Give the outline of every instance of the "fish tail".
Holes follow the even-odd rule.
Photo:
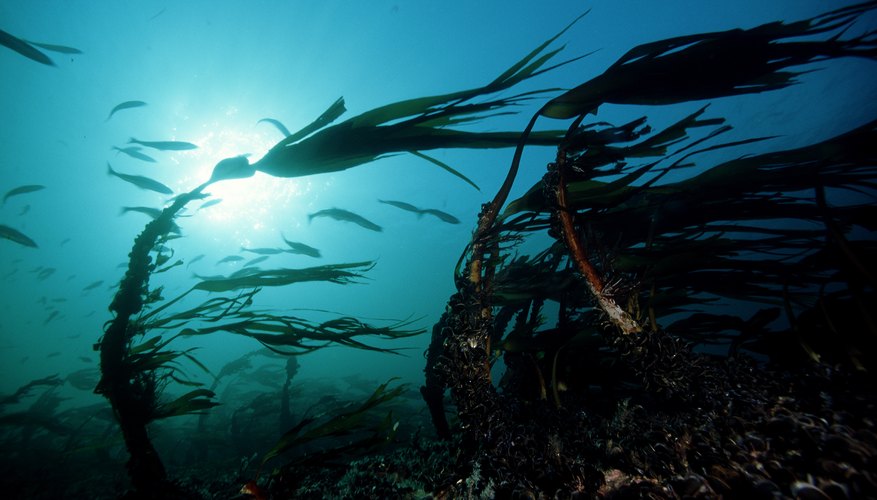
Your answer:
[[[310,224],[312,220],[316,215],[317,214],[308,214],[308,223]]]
[[[112,168],[108,161],[107,163],[108,171],[108,175],[113,176],[117,175],[116,174],[116,173]]]
[[[130,137],[128,142],[129,144],[133,143],[137,143],[139,142],[136,138],[132,137]]]

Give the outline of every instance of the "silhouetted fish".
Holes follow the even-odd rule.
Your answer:
[[[14,228],[0,224],[0,238],[9,240],[24,246],[35,248],[37,248],[37,244],[33,240]]]
[[[223,200],[221,199],[214,199],[206,202],[205,202],[199,206],[197,210],[199,210],[213,206],[221,202]]]
[[[38,191],[46,188],[42,185],[23,185],[10,190],[4,195],[3,200],[3,204],[11,197],[23,194]]]
[[[204,258],[205,256],[205,254],[200,254],[192,258],[186,266],[188,268],[191,264],[196,262]]]
[[[98,280],[86,286],[82,289],[83,292],[92,290],[93,289],[103,284],[104,280]]]
[[[115,172],[108,162],[108,175],[115,176],[140,188],[157,192],[164,194],[173,194],[173,192],[170,188],[159,182],[146,177]]]
[[[240,247],[242,251],[254,253],[260,255],[274,255],[285,252],[284,250],[275,248],[254,248],[252,249],[244,247]]]
[[[54,62],[46,55],[24,40],[14,36],[0,29],[0,45],[3,45],[35,61],[51,66],[55,66]]]
[[[129,109],[146,106],[147,104],[146,102],[137,100],[132,100],[123,102],[115,106],[110,112],[106,120],[107,121],[117,112],[122,110]]]
[[[114,146],[111,148],[118,152],[122,152],[131,157],[139,160],[149,162],[156,163],[156,160],[149,156],[145,154],[140,152],[141,147],[137,146],[132,146],[121,148]]]
[[[419,216],[422,212],[421,209],[415,206],[405,202],[390,200],[384,200],[378,199],[379,202],[393,206],[410,212],[417,213]]]
[[[452,224],[459,224],[460,220],[448,213],[435,209],[422,209],[405,202],[389,200],[381,200],[377,200],[381,203],[387,204],[410,212],[417,213],[419,217],[426,213],[434,216],[445,222]]]
[[[44,327],[46,325],[54,319],[60,314],[58,310],[51,312],[44,321],[43,323]],[[48,356],[51,357],[51,356],[52,355]]]
[[[270,118],[263,118],[256,123],[266,122],[272,124],[276,128],[282,133],[285,138],[291,135],[290,131],[278,120]]]
[[[141,141],[132,137],[129,139],[129,143],[138,144],[142,146],[164,151],[179,151],[197,149],[197,145],[188,142],[180,141]]]
[[[461,221],[452,215],[442,211],[435,209],[422,209],[421,213],[425,214],[429,214],[434,216],[447,223],[454,224],[459,224]]]
[[[321,254],[319,250],[315,248],[299,242],[294,242],[287,239],[282,235],[283,240],[290,248],[287,252],[289,253],[305,255],[316,258],[320,258]]]
[[[319,211],[308,215],[309,224],[314,217],[328,217],[336,220],[350,222],[354,223],[364,228],[375,231],[380,232],[382,231],[382,227],[368,220],[361,216],[347,210],[334,208]]]
[[[230,262],[235,262],[243,260],[245,258],[237,255],[230,255],[218,261],[217,264],[225,263]]]

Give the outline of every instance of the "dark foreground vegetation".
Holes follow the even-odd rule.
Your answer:
[[[494,97],[545,71],[556,69],[555,35],[485,87],[390,104],[332,126],[345,110],[341,99],[303,130],[289,135],[252,166],[244,156],[222,161],[207,184],[176,198],[137,237],[100,343],[100,372],[40,379],[1,399],[4,489],[22,497],[230,498],[493,497],[504,498],[877,498],[874,370],[877,329],[874,264],[877,181],[877,121],[798,149],[747,156],[746,148],[764,137],[721,142],[730,127],[704,107],[657,131],[643,118],[619,125],[596,120],[592,114],[603,104],[667,105],[779,90],[795,82],[804,65],[836,58],[877,58],[877,33],[861,31],[854,21],[877,6],[871,2],[799,21],[661,40],[633,48],[604,73],[552,98],[539,91]],[[347,284],[368,273],[370,261],[267,271],[200,280],[174,300],[149,287],[149,278],[168,269],[176,214],[211,183],[249,176],[257,170],[284,177],[347,170],[391,153],[412,152],[470,183],[464,175],[419,151],[444,148],[512,148],[516,148],[505,183],[483,208],[454,275],[457,290],[432,331],[420,393],[394,380],[332,382],[298,379],[296,357],[329,345],[393,352],[369,341],[378,338],[400,339],[423,333],[406,322],[375,326],[344,315],[321,322],[257,309],[259,290],[311,280]],[[208,370],[191,351],[172,349],[173,339],[219,333],[248,336],[265,346],[220,369],[209,388],[190,380],[180,367]],[[524,131],[480,133],[452,129],[527,99],[545,100]],[[507,200],[526,145],[555,144],[558,152],[542,179],[518,200]],[[94,388],[111,404],[61,411],[55,389],[64,383]],[[721,150],[734,158],[679,177],[700,155]],[[545,120],[563,124],[561,130],[533,132]],[[215,294],[194,306],[181,305],[205,290]],[[522,241],[541,242],[537,252],[520,254]],[[24,398],[42,393],[28,408]]]

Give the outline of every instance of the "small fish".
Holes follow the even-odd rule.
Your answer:
[[[104,121],[109,121],[112,116],[117,112],[122,110],[129,109],[146,106],[147,104],[146,102],[137,100],[132,100],[123,102],[115,106],[110,112],[106,120]]]
[[[328,209],[324,209],[312,214],[308,214],[308,219],[309,223],[316,217],[327,217],[341,221],[351,222],[367,229],[378,232],[382,232],[382,227],[368,220],[361,216],[347,210],[335,208]]]
[[[27,204],[20,210],[18,215],[21,216],[25,215],[26,214],[30,211],[31,207],[31,205],[29,204]]]
[[[429,214],[434,216],[438,218],[444,222],[452,224],[459,224],[461,221],[452,215],[442,211],[435,209],[424,209],[420,212],[424,214]]]
[[[390,200],[384,200],[378,199],[378,202],[390,205],[413,213],[422,214],[422,210],[415,206],[405,202]]]
[[[9,48],[28,58],[46,65],[55,66],[54,62],[46,55],[24,40],[14,36],[0,29],[0,44]]]
[[[217,264],[232,262],[237,262],[245,259],[244,258],[244,257],[236,255],[230,255],[218,261]]]
[[[256,123],[260,123],[264,122],[269,123],[279,130],[284,137],[287,137],[291,135],[290,131],[278,120],[270,118],[263,118]]]
[[[91,363],[92,361],[92,359],[88,357],[84,356],[79,356],[79,359],[83,362],[87,363]]]
[[[316,258],[320,258],[321,254],[319,250],[315,248],[299,242],[294,242],[287,239],[282,235],[283,241],[291,248],[286,252],[296,254],[305,255]]]
[[[47,355],[46,358],[51,358],[55,357],[60,356],[61,352],[60,351],[56,351]]]
[[[48,278],[56,272],[56,268],[45,268],[41,270],[40,270],[38,274],[38,280],[42,281]]]
[[[275,248],[254,248],[252,249],[244,247],[240,247],[242,251],[253,253],[260,255],[274,255],[279,254],[284,252],[284,250]]]
[[[24,185],[15,188],[9,191],[4,195],[3,200],[3,204],[11,197],[23,194],[38,191],[46,188],[42,185]]]
[[[0,239],[6,239],[27,247],[38,248],[37,244],[30,238],[14,228],[0,224]]]
[[[223,199],[214,199],[205,202],[199,206],[197,210],[199,210],[219,204],[222,200]]]
[[[387,204],[410,212],[417,213],[419,217],[425,214],[432,215],[447,223],[454,224],[459,224],[460,220],[448,213],[435,209],[422,209],[405,202],[389,200],[381,200],[377,200],[381,203]]]
[[[60,314],[59,311],[55,310],[57,311],[52,311],[44,321],[43,325],[46,325],[54,319]]]
[[[248,267],[253,266],[259,263],[263,262],[269,258],[269,256],[267,255],[263,255],[258,257],[257,257],[250,260],[246,262],[243,266],[244,267]]]
[[[129,143],[138,144],[142,146],[163,151],[179,151],[197,149],[197,145],[188,142],[178,141],[142,141],[132,137],[129,139]]]
[[[159,182],[146,177],[115,172],[108,162],[108,175],[115,176],[142,189],[149,190],[164,194],[173,194],[173,192],[170,188]]]
[[[71,238],[66,238],[60,242],[59,245],[59,246],[63,246],[67,243],[71,241]]]
[[[98,280],[86,286],[81,290],[84,292],[89,291],[98,287],[103,284],[104,280]]]
[[[156,163],[156,160],[149,156],[143,153],[139,152],[142,147],[136,146],[132,146],[121,148],[114,146],[113,145],[112,149],[116,150],[118,155],[119,151],[129,156],[136,159],[147,162]]]
[[[188,268],[190,265],[204,258],[205,256],[205,254],[199,254],[190,260],[186,267]]]

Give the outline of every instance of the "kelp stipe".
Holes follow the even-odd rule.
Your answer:
[[[127,466],[134,489],[148,497],[172,496],[182,494],[168,481],[166,471],[148,435],[147,425],[157,417],[159,387],[153,364],[147,363],[132,350],[132,342],[137,335],[145,333],[140,325],[132,317],[140,313],[149,294],[149,279],[155,267],[150,254],[163,237],[167,236],[173,228],[173,219],[190,201],[201,198],[205,184],[188,193],[180,196],[155,219],[151,221],[137,237],[130,253],[128,269],[108,309],[116,315],[108,324],[96,349],[100,350],[101,379],[94,391],[108,399],[121,428],[130,457]]]
[[[246,275],[202,280],[175,298],[166,300],[161,296],[162,289],[149,290],[149,276],[181,265],[182,261],[167,264],[170,257],[164,253],[164,244],[176,228],[174,217],[191,201],[204,198],[203,190],[213,182],[248,177],[256,173],[243,155],[223,160],[216,165],[209,181],[195,189],[178,197],[152,220],[137,237],[129,257],[128,269],[110,306],[115,318],[107,323],[103,337],[95,347],[100,353],[101,377],[95,391],[108,399],[121,428],[130,457],[127,465],[135,494],[148,498],[166,498],[185,497],[191,494],[170,481],[163,464],[149,438],[147,425],[156,420],[176,416],[201,413],[216,405],[213,390],[187,379],[176,365],[183,358],[209,373],[190,350],[182,351],[169,350],[168,345],[178,337],[225,332],[249,337],[261,343],[273,352],[287,356],[299,355],[331,345],[339,345],[385,353],[396,353],[398,349],[372,346],[357,339],[363,336],[399,339],[421,334],[423,330],[410,328],[411,320],[398,321],[386,326],[374,326],[351,317],[341,316],[318,323],[292,316],[251,310],[253,299],[263,287],[275,287],[310,281],[322,281],[339,284],[352,283],[375,264],[368,262],[326,265],[302,269],[278,269],[261,271]],[[169,312],[171,308],[191,293],[200,291],[219,293],[230,292],[234,295],[214,297],[186,310]],[[159,400],[164,388],[171,381],[197,387],[169,402]],[[211,326],[197,328],[187,326],[192,321],[207,321]],[[164,339],[157,332],[174,331],[174,335]],[[381,402],[390,399],[379,394],[375,397]],[[135,344],[138,335],[145,339]],[[394,398],[398,390],[389,391]],[[157,251],[155,260],[149,255]]]

